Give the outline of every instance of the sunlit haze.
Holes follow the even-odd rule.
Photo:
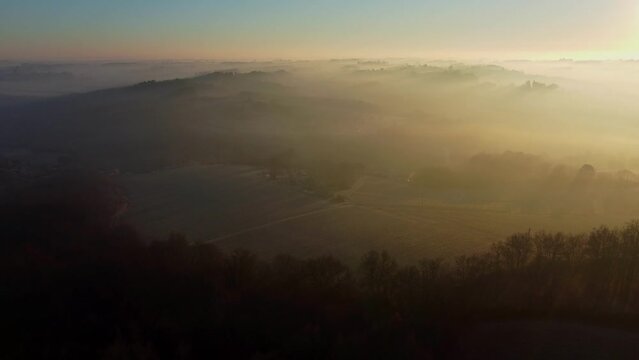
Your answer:
[[[311,1],[275,0],[269,1],[247,0],[194,0],[187,3],[166,0],[104,1],[63,0],[57,1],[30,0],[4,0],[0,5],[0,59],[188,59],[205,58],[240,59],[366,57],[475,58],[501,59],[510,58],[546,59],[568,57],[579,59],[633,58],[639,55],[639,27],[637,2],[632,0],[429,0]]]
[[[0,359],[194,360],[199,359],[414,359],[637,360],[639,346],[639,0],[0,0]]]

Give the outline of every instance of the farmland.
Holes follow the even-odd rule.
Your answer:
[[[449,257],[477,252],[514,232],[543,229],[550,231],[584,231],[603,223],[617,225],[630,219],[609,215],[521,213],[499,206],[468,206],[444,204],[421,198],[414,188],[401,179],[376,176],[364,176],[343,194],[348,200],[343,203],[334,203],[318,197],[286,182],[269,180],[261,170],[252,167],[219,165],[209,166],[197,165],[142,174],[121,175],[119,181],[127,190],[131,205],[126,220],[139,227],[142,233],[156,239],[163,239],[172,231],[185,234],[190,240],[212,242],[224,249],[246,248],[268,258],[283,253],[304,257],[331,254],[350,262],[356,261],[366,251],[372,249],[387,249],[401,261],[411,262],[426,257]]]

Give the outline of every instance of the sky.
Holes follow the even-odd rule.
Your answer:
[[[188,1],[164,0],[0,0],[0,59],[18,60],[121,59],[235,59],[239,60],[341,58],[357,57],[376,58],[426,58],[551,59],[568,57],[578,59],[639,58],[639,0],[312,0],[192,0]]]

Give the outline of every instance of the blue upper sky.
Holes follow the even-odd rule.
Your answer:
[[[351,0],[316,0],[312,1],[272,0],[193,0],[189,1],[137,0],[82,1],[78,0],[0,0],[0,58],[27,59],[122,58],[226,58],[249,59],[257,58],[374,57],[547,57],[551,56],[616,57],[635,56],[639,32],[636,0]]]

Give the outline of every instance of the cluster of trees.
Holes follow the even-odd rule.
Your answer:
[[[421,168],[411,174],[408,180],[414,185],[421,195],[431,200],[446,202],[459,202],[469,204],[486,204],[495,203],[508,204],[509,209],[527,212],[535,212],[565,214],[614,214],[632,216],[638,212],[637,201],[639,194],[639,177],[630,170],[610,171],[597,171],[590,163],[577,167],[550,163],[542,157],[518,152],[507,151],[501,154],[477,154],[456,167],[431,166]]]
[[[544,318],[635,324],[639,313],[639,222],[633,222],[619,229],[597,228],[588,234],[536,233],[529,232],[514,234],[482,254],[459,257],[450,261],[432,259],[411,265],[399,264],[385,251],[372,251],[364,255],[359,265],[351,268],[332,256],[303,259],[282,255],[266,261],[245,250],[223,253],[213,244],[193,244],[179,234],[172,234],[166,241],[147,243],[132,227],[105,220],[115,217],[118,199],[108,192],[86,185],[80,197],[77,183],[63,196],[34,196],[34,191],[0,207],[2,239],[0,251],[0,300],[3,355],[9,358],[55,358],[158,359],[219,357],[240,358],[441,358],[458,356],[457,336],[474,323],[503,319]]]
[[[526,81],[523,85],[519,87],[521,90],[526,91],[542,91],[555,90],[559,88],[557,84],[547,84],[535,81]]]
[[[342,198],[341,195],[336,195],[337,193],[351,188],[364,172],[364,167],[361,163],[325,161],[316,161],[310,163],[306,166],[308,177],[303,185],[308,189],[321,196],[328,197],[332,197],[335,199]]]
[[[365,168],[361,163],[343,162],[338,162],[326,160],[308,160],[304,162],[300,162],[296,157],[296,152],[292,149],[288,149],[277,153],[267,158],[262,165],[265,169],[267,177],[274,180],[284,178],[291,184],[301,185],[304,189],[325,198],[331,198],[338,201],[345,201],[345,197],[336,193],[349,189],[363,174]]]

